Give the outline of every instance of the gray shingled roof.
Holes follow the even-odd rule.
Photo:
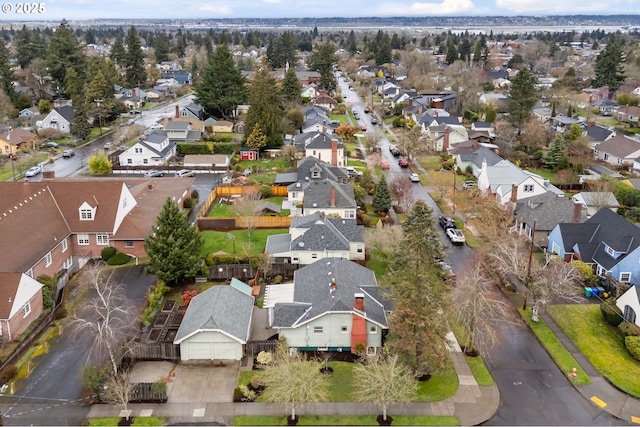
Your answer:
[[[179,131],[183,131],[188,129],[190,125],[191,124],[185,121],[169,121],[165,127],[166,130]]]
[[[348,184],[343,184],[329,180],[323,180],[310,182],[305,191],[303,203],[303,208],[357,208],[355,200],[353,187]],[[335,188],[335,206],[331,206],[331,188]]]
[[[536,221],[536,231],[550,231],[560,223],[568,223],[572,221],[574,206],[573,202],[565,197],[557,195],[551,192],[547,192],[542,194],[523,199],[517,202],[514,215],[518,221],[531,225]],[[585,215],[581,212],[581,223],[586,219]]]
[[[355,294],[360,293],[364,294],[364,317],[384,328],[388,327],[385,305],[374,297],[377,293],[378,287],[374,272],[358,264],[348,260],[333,258],[325,258],[295,271],[294,276],[294,303],[277,303],[274,308],[273,327],[298,327],[315,318],[331,312],[354,312]],[[332,292],[329,285],[335,279],[336,289]],[[375,290],[369,293],[371,289]]]
[[[297,181],[302,182],[306,181],[312,177],[311,170],[313,168],[320,168],[320,179],[330,179],[334,181],[337,181],[348,178],[347,172],[337,167],[332,167],[328,164],[312,156],[308,156],[298,161],[297,170],[298,176]]]
[[[186,311],[173,343],[178,344],[185,339],[200,331],[217,331],[222,332],[243,344],[249,340],[249,335],[254,303],[254,297],[227,285],[221,285],[212,287],[192,299]]]
[[[343,148],[342,139],[336,136],[332,136],[322,132],[316,131],[312,131],[301,134],[294,136],[294,143],[298,148],[303,149],[309,148],[312,149],[332,149],[332,139],[337,139],[338,143],[338,148]]]
[[[265,253],[272,254],[277,254],[287,252],[290,250],[291,244],[291,234],[287,233],[283,234],[272,235],[268,236],[265,248]]]

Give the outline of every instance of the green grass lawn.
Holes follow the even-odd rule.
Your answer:
[[[329,115],[329,119],[332,120],[336,120],[340,122],[342,124],[348,124],[347,118],[346,114],[331,114],[333,115]]]
[[[376,415],[355,415],[349,416],[327,415],[300,415],[297,425],[330,426],[377,426]],[[393,425],[414,426],[457,426],[461,424],[457,418],[450,416],[409,416],[388,414],[393,418]],[[270,426],[287,425],[287,416],[237,416],[233,417],[233,424],[237,426]]]
[[[537,322],[531,321],[532,311],[530,306],[526,310],[522,310],[522,308],[518,308],[518,311],[522,317],[542,343],[545,348],[564,373],[569,374],[575,367],[578,374],[576,378],[572,379],[575,384],[588,384],[591,382],[589,377],[568,350],[564,346],[542,319]]]
[[[529,172],[539,175],[543,178],[548,180],[551,182],[557,182],[557,179],[555,175],[552,171],[545,169],[528,169]]]
[[[215,203],[210,210],[208,214],[209,217],[234,217],[238,215],[233,211],[233,206],[225,203]]]
[[[237,230],[228,232],[210,231],[204,231],[200,233],[203,236],[204,244],[200,253],[203,257],[211,253],[223,251],[233,255],[234,241],[228,239],[228,234],[235,236],[235,242],[236,254],[259,254],[263,253],[266,245],[266,241],[268,236],[276,234],[283,234],[288,232],[288,229],[253,229],[251,232],[251,243],[249,246],[248,234],[248,230]]]
[[[640,361],[635,360],[626,349],[622,341],[617,334],[617,328],[608,325],[602,318],[599,305],[592,304],[584,305],[570,304],[572,305],[554,305],[547,309],[556,322],[579,349],[589,360],[598,371],[602,375],[622,390],[636,397],[640,397]]]
[[[248,168],[256,172],[257,170],[270,171],[275,167],[279,173],[290,168],[290,164],[284,159],[268,159],[266,160],[240,160],[237,164],[243,170]]]
[[[487,368],[483,358],[479,356],[475,357],[465,356],[468,364],[478,384],[484,386],[489,386],[495,383],[493,379]]]
[[[160,417],[134,417],[133,420],[132,426],[161,426],[166,424],[166,418]],[[87,420],[90,426],[117,426],[121,418],[119,417],[108,417],[106,418],[91,418]]]
[[[366,267],[374,272],[377,278],[379,279],[385,274],[388,262],[381,256],[380,251],[376,250],[371,250],[371,259],[367,262]]]
[[[271,185],[274,182],[277,172],[263,172],[261,173],[255,173],[251,175],[250,175],[249,179],[256,182],[256,183],[263,184]]]

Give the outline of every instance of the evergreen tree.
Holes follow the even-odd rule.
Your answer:
[[[110,51],[110,58],[117,66],[124,67],[126,63],[126,58],[127,54],[123,44],[123,40],[121,36],[118,35],[115,39]]]
[[[11,99],[15,99],[15,93],[13,85],[14,75],[11,66],[9,58],[9,53],[4,41],[4,39],[0,38],[0,87]]]
[[[153,232],[145,240],[145,249],[148,255],[149,263],[146,269],[147,274],[154,274],[161,281],[169,285],[174,284],[185,278],[194,277],[199,274],[201,264],[200,251],[203,243],[202,238],[194,226],[189,225],[184,214],[179,209],[175,202],[167,198],[153,228]]]
[[[67,70],[71,68],[75,70],[82,82],[85,69],[85,56],[72,29],[68,27],[66,20],[63,20],[54,33],[47,49],[47,66],[50,74],[54,81],[54,84],[58,85],[61,89],[65,87],[65,78]]]
[[[568,163],[566,152],[564,137],[558,132],[550,144],[549,148],[542,158],[542,161],[545,167],[554,171],[556,171],[564,168]]]
[[[457,49],[452,37],[448,37],[446,43],[446,52],[445,63],[449,65],[456,61],[459,57]]]
[[[200,81],[196,86],[195,90],[198,103],[209,113],[215,116],[222,117],[227,119],[231,118],[235,108],[246,101],[246,92],[245,81],[235,63],[227,45],[218,45],[213,53],[209,55],[208,62]]]
[[[272,37],[267,50],[267,58],[269,63],[272,68],[284,68],[288,63],[290,67],[294,67],[297,61],[297,48],[298,42],[296,36],[290,32],[285,31],[278,37]]]
[[[155,41],[154,52],[157,65],[164,61],[169,61],[169,44],[165,34],[161,33],[157,35],[156,42]]]
[[[376,47],[375,58],[376,64],[380,65],[392,62],[392,48],[389,36],[387,33],[384,33],[379,43]]]
[[[346,45],[347,45],[347,49],[352,55],[357,53],[357,46],[355,34],[353,30],[351,30],[348,37]]]
[[[604,50],[598,55],[594,69],[595,73],[595,77],[591,84],[595,87],[609,86],[609,96],[611,97],[625,79],[623,63],[624,63],[624,55],[617,39],[612,36],[609,41]]]
[[[262,131],[267,139],[267,147],[280,147],[283,142],[283,119],[285,114],[282,103],[282,98],[277,88],[275,79],[270,75],[268,66],[265,62],[260,70],[255,73],[253,81],[250,86],[249,103],[250,107],[245,122],[245,138],[248,138],[250,134],[254,129],[255,125],[259,123]]]
[[[74,119],[70,126],[71,134],[84,140],[90,134],[91,130],[91,126],[88,120],[88,113],[86,103],[82,102],[75,102],[74,105]]]
[[[296,104],[301,102],[301,93],[302,87],[293,67],[290,67],[285,74],[284,79],[282,86],[282,92],[283,100],[289,104]]]
[[[512,84],[509,94],[509,102],[507,108],[508,114],[507,119],[511,125],[518,129],[519,135],[523,126],[530,118],[534,107],[538,99],[537,92],[535,86],[537,79],[527,67],[523,67],[512,80]]]
[[[147,76],[141,44],[137,30],[132,26],[129,31],[126,38],[127,48],[125,60],[126,68],[125,77],[128,84],[132,87],[136,87],[146,82]]]
[[[459,54],[461,59],[466,62],[470,62],[471,56],[471,44],[468,38],[464,38],[461,43],[459,49]]]
[[[318,44],[310,56],[308,64],[309,69],[320,73],[321,75],[319,85],[330,93],[336,89],[337,85],[333,72],[333,65],[338,61],[335,53],[336,47],[331,43],[326,43],[322,44]]]
[[[391,197],[387,183],[384,175],[382,175],[378,184],[376,187],[372,203],[373,208],[378,212],[383,212],[387,213],[391,207]]]
[[[83,87],[83,83],[80,78],[76,70],[70,67],[66,70],[65,77],[65,91],[72,101],[72,104],[74,104],[82,102]]]
[[[27,28],[24,24],[22,28],[18,33],[14,41],[15,46],[16,50],[16,58],[17,62],[21,69],[27,68],[31,62],[35,57],[35,53],[32,42],[32,33]]]
[[[482,58],[482,45],[480,41],[478,41],[475,46],[475,48],[473,56],[473,61],[475,64],[479,64]]]
[[[247,139],[246,143],[247,147],[251,148],[253,150],[258,151],[266,146],[267,142],[267,138],[262,132],[259,123],[256,123],[251,133]]]

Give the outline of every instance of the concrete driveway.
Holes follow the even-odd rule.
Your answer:
[[[130,382],[157,382],[162,381],[167,383],[168,403],[185,403],[208,402],[214,403],[233,402],[233,391],[236,386],[240,364],[240,361],[231,360],[217,361],[186,362],[176,363],[164,361],[150,361],[136,362],[132,368],[130,375]]]

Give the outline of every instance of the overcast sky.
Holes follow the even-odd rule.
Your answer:
[[[431,0],[433,2],[408,0],[144,0],[44,0],[46,12],[40,15],[15,14],[16,1],[3,2],[0,20],[41,20],[117,18],[143,19],[148,18],[246,18],[267,17],[271,18],[302,17],[357,17],[424,16],[543,15],[574,14],[640,14],[640,0],[562,0]],[[11,5],[14,9],[8,13],[5,8]]]

